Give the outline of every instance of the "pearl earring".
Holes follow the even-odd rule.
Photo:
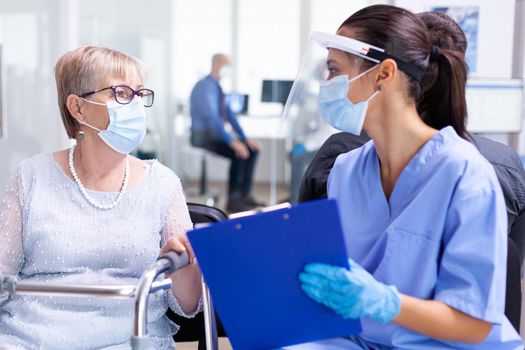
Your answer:
[[[80,130],[78,134],[79,134],[79,140],[81,141],[83,140],[85,136],[84,131]]]

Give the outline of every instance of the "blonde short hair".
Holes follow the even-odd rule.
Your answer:
[[[58,103],[63,123],[69,138],[75,138],[79,128],[79,124],[76,120],[70,113],[66,105],[67,97],[71,94],[81,95],[87,92],[106,87],[100,86],[105,78],[120,78],[124,80],[131,75],[138,74],[143,81],[145,80],[146,70],[145,65],[138,59],[130,55],[118,51],[103,47],[95,46],[82,46],[63,55],[58,61],[55,67],[55,78],[57,87]]]

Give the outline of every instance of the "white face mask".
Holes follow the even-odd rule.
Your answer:
[[[360,135],[368,107],[368,102],[379,93],[380,89],[376,91],[364,101],[354,103],[348,99],[347,95],[351,83],[368,73],[377,67],[377,65],[351,79],[350,80],[346,74],[335,77],[330,80],[320,82],[319,99],[319,111],[324,120],[330,125],[336,129],[358,135]]]
[[[221,67],[219,71],[219,78],[229,78],[233,75],[233,71],[230,65],[225,65]]]
[[[128,154],[138,147],[143,140],[146,132],[146,112],[141,98],[135,97],[130,103],[124,105],[114,101],[104,104],[82,99],[87,102],[99,105],[106,105],[110,121],[106,130],[101,130],[93,126],[81,121],[78,122],[100,132],[97,134],[108,146],[117,152],[124,154]]]

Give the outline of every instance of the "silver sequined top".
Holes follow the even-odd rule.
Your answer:
[[[0,274],[17,276],[19,280],[75,284],[120,285],[135,284],[145,268],[157,258],[164,241],[171,236],[183,233],[192,227],[179,177],[156,161],[148,161],[151,166],[149,174],[142,184],[126,192],[117,206],[110,210],[100,210],[88,203],[81,193],[77,185],[58,165],[51,154],[47,153],[23,161],[0,199]],[[98,349],[122,345],[125,349],[132,334],[133,300],[100,298],[32,296],[18,295],[12,300],[0,304],[0,349]],[[169,305],[178,314],[184,315],[170,289],[150,296],[148,315],[148,332],[156,349],[166,349],[172,346],[171,336],[179,328],[164,315]],[[98,203],[112,203],[118,193],[87,190]]]

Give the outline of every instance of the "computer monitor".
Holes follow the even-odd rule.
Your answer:
[[[293,84],[293,80],[263,80],[262,89],[261,102],[277,102],[285,104]]]
[[[237,114],[246,115],[248,112],[249,95],[245,94],[233,93],[225,95],[225,102],[231,110],[232,112]]]

